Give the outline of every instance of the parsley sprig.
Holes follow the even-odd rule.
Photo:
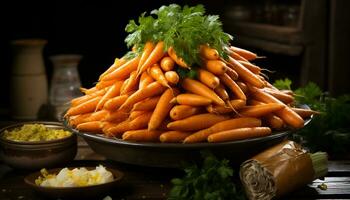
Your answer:
[[[155,42],[164,41],[166,50],[167,49],[172,46],[179,57],[183,58],[186,63],[190,66],[194,64],[202,64],[199,55],[199,46],[203,44],[207,44],[211,47],[216,49],[222,57],[226,58],[227,56],[224,49],[232,39],[232,36],[224,32],[218,15],[205,15],[205,10],[202,4],[192,7],[186,6],[182,7],[175,4],[171,4],[168,6],[163,6],[158,9],[151,11],[150,16],[145,12],[140,16],[137,23],[131,19],[125,29],[130,34],[126,37],[125,41],[128,47],[134,46],[137,48],[137,52],[141,53],[146,42],[151,41]]]

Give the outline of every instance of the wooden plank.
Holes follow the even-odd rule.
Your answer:
[[[288,55],[292,56],[296,56],[301,54],[304,48],[300,45],[290,45],[261,39],[250,37],[242,35],[235,35],[235,43],[239,45],[261,49],[270,52],[278,54]]]

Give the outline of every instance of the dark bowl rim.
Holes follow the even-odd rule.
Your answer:
[[[123,172],[117,169],[108,166],[104,166],[105,168],[113,174],[113,181],[105,183],[93,185],[84,186],[76,187],[47,187],[36,185],[35,182],[31,181],[31,178],[35,176],[37,179],[41,174],[40,170],[29,174],[24,177],[24,182],[30,186],[39,189],[49,191],[66,191],[70,190],[89,189],[93,189],[97,187],[101,187],[106,186],[113,184],[122,180],[124,176]],[[62,169],[66,167],[60,167],[58,168],[46,169],[50,173],[55,172],[56,174]],[[96,167],[90,166],[69,166],[68,169],[79,168],[85,167],[85,168],[89,169],[93,169]]]
[[[7,143],[7,144],[26,145],[41,145],[52,144],[56,143],[65,142],[66,140],[70,140],[72,138],[76,137],[73,131],[65,126],[61,122],[51,121],[27,121],[25,122],[20,122],[13,124],[7,126],[0,129],[0,142]],[[7,139],[3,137],[4,131],[9,129],[14,128],[25,125],[26,124],[39,124],[56,126],[61,128],[72,133],[71,135],[63,138],[51,140],[43,141],[33,141],[29,142],[23,141],[15,141]]]

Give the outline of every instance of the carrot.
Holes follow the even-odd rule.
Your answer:
[[[110,99],[105,102],[107,103],[105,103],[103,108],[109,110],[114,110],[120,107],[126,100],[126,99],[130,96],[125,94],[126,95],[117,96]]]
[[[189,68],[189,67],[182,58],[178,57],[176,54],[175,49],[174,51],[173,47],[169,47],[168,51],[167,51],[169,56],[175,61],[175,63],[181,67],[185,68]]]
[[[103,97],[98,96],[96,97],[94,97],[94,98],[87,101],[74,107],[71,107],[67,112],[65,115],[65,116],[69,116],[81,114],[90,113],[94,111],[98,103],[102,98]]]
[[[137,70],[138,62],[139,64],[140,57],[136,57],[128,61],[124,64],[118,68],[101,78],[102,81],[113,80],[123,80],[129,76],[131,72]]]
[[[279,130],[283,128],[284,124],[283,120],[279,117],[275,116],[277,115],[271,114],[269,114],[263,117],[263,121],[271,128],[277,130]]]
[[[97,83],[95,87],[99,90],[100,90],[109,86],[113,85],[116,81],[114,80],[110,80],[106,81],[101,81]]]
[[[229,58],[229,62],[232,69],[236,71],[241,79],[250,84],[259,88],[263,88],[265,84],[258,76],[253,73],[241,64],[236,60],[230,57]]]
[[[243,82],[239,81],[236,81],[236,84],[240,87],[242,91],[246,94],[248,93],[248,89],[247,85]]]
[[[297,108],[290,108],[295,112],[299,115],[299,116],[303,118],[307,118],[313,115],[316,115],[321,114],[320,112],[309,109]]]
[[[219,78],[210,72],[206,70],[202,69],[197,70],[198,76],[199,81],[206,85],[207,86],[212,89],[215,89],[220,83],[220,82]]]
[[[129,116],[129,120],[132,120],[138,117],[139,116],[144,114],[148,112],[149,111],[132,111]]]
[[[175,97],[169,102],[174,103],[175,103],[183,105],[198,106],[206,106],[211,104],[212,102],[212,100],[202,96],[194,94],[184,93],[185,94],[180,94]]]
[[[275,112],[284,108],[285,106],[281,104],[275,103],[269,103],[265,104],[252,106],[247,106],[239,110],[239,114],[243,116],[250,117],[261,117],[271,113]]]
[[[165,87],[161,85],[161,84],[157,82],[153,82],[146,87],[138,90],[134,93],[129,96],[129,97],[123,104],[119,109],[129,111],[135,103],[139,102],[150,97],[156,96],[160,94],[162,94],[165,89]]]
[[[161,142],[177,143],[181,142],[190,134],[189,132],[175,131],[168,131],[163,133],[162,133],[159,138]]]
[[[240,63],[248,69],[255,74],[260,74],[261,70],[261,68],[253,64],[248,61],[243,61],[239,60],[238,62]]]
[[[202,114],[194,115],[184,119],[171,122],[167,125],[168,128],[172,130],[183,131],[196,131],[198,130],[207,128],[219,122],[229,119],[229,117],[228,116],[212,114],[206,113],[207,114]]]
[[[103,126],[102,130],[103,134],[109,137],[111,137],[113,136],[109,134],[108,129],[112,127],[117,126],[117,124],[109,122],[103,122]]]
[[[104,120],[108,122],[118,123],[122,121],[123,121],[129,117],[129,113],[126,112],[121,110],[116,110],[118,111],[111,112],[109,116]]]
[[[160,63],[160,65],[163,71],[165,71],[165,72],[173,70],[175,66],[175,62],[171,57],[167,56],[165,57],[163,57]]]
[[[96,91],[96,92],[89,95],[85,95],[80,97],[74,98],[76,99],[71,100],[71,106],[73,107],[83,103],[92,99],[96,97],[97,96],[103,96],[106,92],[108,88],[109,87],[105,88],[101,90]]]
[[[237,47],[231,46],[230,49],[234,52],[238,54],[244,58],[249,61],[256,59],[258,56],[254,53],[244,49]]]
[[[179,82],[180,78],[178,74],[174,71],[168,71],[164,74],[166,79],[170,84],[175,85]]]
[[[170,111],[170,115],[171,119],[176,120],[178,120],[186,118],[199,113],[201,109],[200,108],[200,107],[191,106],[187,105],[175,105]]]
[[[151,117],[152,113],[150,112],[146,113],[143,113],[143,115],[141,115],[130,121],[128,120],[122,122],[115,126],[113,126],[107,130],[108,135],[117,136],[117,137],[121,135],[123,133],[127,131],[140,129],[145,128],[146,128]]]
[[[232,80],[237,80],[239,78],[239,74],[238,76],[237,72],[235,72],[232,68],[228,67],[226,73],[226,75],[227,73]]]
[[[236,100],[231,100],[229,104],[230,104],[230,107],[226,106],[212,105],[207,106],[206,109],[209,113],[219,114],[223,114],[232,113],[234,111],[233,109],[237,110],[245,106],[246,105],[246,101],[239,99],[234,99]]]
[[[100,80],[105,76],[121,66],[127,62],[127,58],[126,60],[124,57],[120,59],[116,58],[114,62],[105,72],[100,75],[99,80]]]
[[[226,90],[224,86],[220,83],[215,89],[214,91],[215,91],[217,95],[218,93],[218,96],[226,102],[228,99],[229,101],[229,95]]]
[[[223,142],[240,140],[252,138],[261,137],[266,136],[271,134],[271,129],[268,127],[253,127],[251,128],[242,128],[224,131],[213,134],[209,136],[208,137],[208,142]]]
[[[80,131],[87,132],[98,133],[102,133],[103,123],[104,122],[98,121],[91,121],[89,122],[85,122],[78,125],[77,128]]]
[[[80,88],[80,91],[86,95],[90,95],[98,91],[100,89],[95,88],[97,87],[93,87],[88,89],[84,88]]]
[[[181,84],[184,89],[195,94],[206,97],[212,100],[216,104],[224,106],[225,104],[225,102],[212,90],[203,84],[195,80],[187,78],[185,78],[184,80],[183,78],[182,84]]]
[[[287,124],[295,128],[300,128],[304,126],[304,120],[295,112],[290,108],[287,106],[285,106],[285,108],[281,110],[275,112],[275,114],[279,117]],[[285,104],[271,95],[256,88],[252,87],[250,87],[250,89],[252,92],[252,96],[256,99],[265,103],[278,103],[284,105],[286,105]]]
[[[237,53],[232,51],[230,51],[229,53],[229,57],[230,56],[234,59],[238,61],[249,61]]]
[[[200,55],[204,57],[205,59],[212,60],[218,60],[220,58],[219,55],[218,51],[216,49],[212,48],[211,48],[207,45],[201,45],[200,48]]]
[[[221,81],[231,90],[233,94],[234,94],[240,99],[245,100],[247,99],[245,94],[244,93],[236,83],[236,82],[231,79],[227,74],[223,74],[225,75],[219,76],[220,80]]]
[[[147,111],[154,110],[154,109],[156,106],[160,98],[160,96],[155,97],[149,98],[139,102],[134,105],[132,110],[135,111]]]
[[[266,88],[264,88],[264,91],[269,94],[273,96],[281,101],[286,104],[288,104],[294,102],[294,97],[288,94],[286,94],[277,90]]]
[[[210,72],[216,75],[223,75],[227,70],[227,65],[223,62],[219,60],[209,60],[205,61],[205,68]]]
[[[170,88],[170,87],[167,80],[164,75],[164,74],[161,69],[159,65],[158,64],[154,64],[149,70],[148,72],[152,78],[159,82],[162,85],[166,87]]]
[[[165,53],[164,50],[164,43],[163,41],[159,41],[154,48],[143,64],[140,68],[140,69],[137,74],[137,78],[142,72],[144,72],[153,65],[157,63],[157,62],[161,60]]]
[[[75,127],[79,124],[83,123],[92,113],[86,113],[84,114],[77,115],[73,116],[70,116],[68,120],[70,125],[70,126]]]
[[[136,71],[133,71],[130,75],[129,79],[128,77],[128,81],[127,84],[122,88],[124,89],[120,91],[120,94],[123,95],[133,90],[136,90],[138,85],[136,84],[139,82],[139,78],[136,75]]]
[[[148,41],[148,43],[147,41],[144,47],[143,52],[141,56],[140,61],[138,64],[138,66],[136,72],[136,76],[138,77],[142,72],[142,67],[152,52],[154,50],[155,46],[153,42]]]
[[[184,143],[193,143],[202,142],[206,140],[211,134],[218,132],[225,131],[233,129],[251,127],[257,127],[261,126],[261,120],[256,118],[242,117],[243,118],[238,118],[230,119],[220,122],[210,127],[196,132],[190,135],[186,138],[185,137]]]
[[[95,111],[98,110],[102,109],[103,105],[104,107],[105,102],[109,100],[111,98],[118,96],[120,94],[120,90],[122,86],[123,82],[124,81],[118,81],[114,83],[103,96],[97,105]]]
[[[93,113],[85,119],[85,122],[94,121],[102,121],[108,117],[110,113],[109,111],[105,110],[101,110]]]
[[[159,141],[159,136],[161,135],[162,131],[158,131],[156,130],[150,131],[146,129],[144,129],[140,130],[128,131],[123,134],[122,139],[128,141],[132,141],[149,142],[155,142]]]
[[[153,78],[146,72],[143,72],[140,78],[139,85],[139,89],[142,89],[149,85],[150,83],[154,82]]]
[[[170,111],[173,106],[173,103],[170,103],[171,99],[175,97],[173,96],[177,94],[180,92],[176,89],[167,89],[161,96],[158,102],[150,120],[148,126],[148,130],[154,130],[158,128],[166,117],[167,117]]]

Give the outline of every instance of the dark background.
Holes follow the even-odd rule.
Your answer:
[[[144,11],[150,11],[163,5],[175,2],[181,5],[195,5],[199,3],[204,4],[209,14],[217,14],[221,16],[224,24],[228,25],[231,21],[223,16],[225,11],[238,2],[240,2],[248,6],[253,6],[264,1],[232,1],[228,0],[182,1],[172,1],[168,0],[160,1],[139,1],[135,0],[119,1],[64,1],[48,1],[44,2],[28,1],[9,1],[0,5],[0,22],[1,26],[0,41],[0,65],[1,69],[0,78],[0,83],[2,87],[0,102],[0,107],[6,107],[10,104],[9,99],[9,83],[11,71],[12,54],[10,42],[15,39],[28,38],[43,38],[49,40],[44,50],[44,56],[48,79],[50,80],[52,72],[52,65],[48,59],[50,55],[65,53],[63,54],[71,53],[82,54],[83,58],[78,68],[83,87],[91,87],[101,73],[111,65],[116,57],[122,57],[127,51],[124,39],[126,36],[124,29],[130,19],[136,19]],[[257,63],[264,67],[278,72],[270,75],[272,79],[288,77],[292,78],[295,82],[295,86],[299,86],[300,82],[299,78],[302,59],[296,56],[291,56],[281,55],[265,52],[258,49],[250,48],[261,55],[267,56],[268,58]],[[268,2],[277,2],[280,4],[288,4],[301,1],[282,0],[278,1],[266,0]],[[341,24],[350,23],[347,19],[342,18],[337,23]],[[324,20],[320,19],[322,21],[315,21],[315,23],[328,23]],[[320,86],[327,91],[327,83]],[[349,32],[348,26],[343,32]]]

